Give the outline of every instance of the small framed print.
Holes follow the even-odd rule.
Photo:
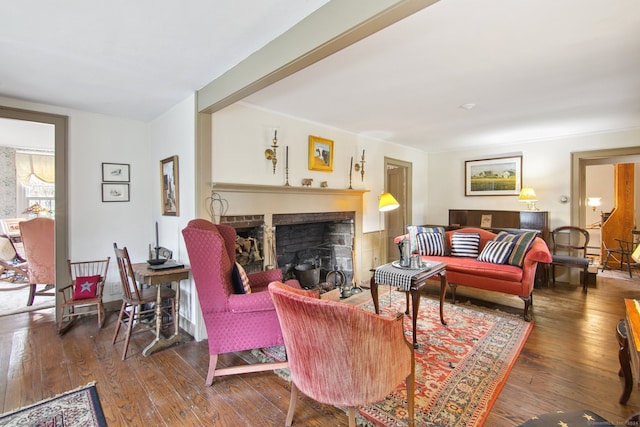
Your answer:
[[[102,163],[102,182],[130,182],[130,164],[108,163]]]
[[[130,184],[111,183],[102,183],[102,202],[130,202],[129,185]]]
[[[178,156],[176,155],[165,159],[161,160],[160,169],[161,167],[161,193],[162,215],[171,216],[179,216],[179,179]]]
[[[309,144],[308,167],[309,170],[332,172],[333,168],[333,140],[331,140],[315,136],[309,136]]]

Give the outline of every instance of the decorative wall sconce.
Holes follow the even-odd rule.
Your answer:
[[[277,129],[275,129],[271,147],[265,150],[264,155],[267,160],[271,160],[273,168],[273,174],[275,174],[277,162],[277,147],[278,149],[277,142],[278,142],[277,137]]]
[[[354,168],[355,172],[360,172],[362,181],[364,180],[365,168],[364,170],[365,160],[365,151],[363,148],[363,150],[360,163],[355,163]]]
[[[593,208],[592,209],[595,213],[596,207],[597,207],[601,206],[601,198],[599,197],[588,197],[587,200],[587,205]]]

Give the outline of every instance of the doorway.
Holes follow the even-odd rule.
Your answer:
[[[384,227],[386,239],[384,247],[386,256],[385,263],[394,261],[398,259],[398,251],[394,241],[395,237],[406,233],[406,227],[410,218],[412,218],[412,163],[386,157],[384,159],[385,176],[384,191],[389,192],[395,197],[399,204],[399,208],[388,212],[384,212]]]
[[[61,285],[67,281],[66,260],[68,256],[68,225],[67,170],[66,166],[67,160],[67,154],[68,117],[60,115],[0,106],[0,118],[29,121],[39,123],[53,124],[54,128],[55,166],[55,196],[56,216],[55,220],[56,286]],[[58,295],[56,301],[56,320],[60,317]]]

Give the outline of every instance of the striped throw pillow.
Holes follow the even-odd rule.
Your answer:
[[[479,253],[480,234],[476,233],[462,233],[454,232],[451,239],[451,255],[453,256],[478,258]]]
[[[479,261],[497,264],[504,264],[507,260],[513,249],[515,243],[508,241],[499,241],[493,240],[487,242],[481,253],[478,257],[478,261]]]
[[[418,233],[416,238],[417,242],[418,254],[426,256],[445,256],[444,243],[444,234],[440,233],[428,232],[424,232],[422,233]]]
[[[428,227],[430,226],[420,226],[408,225],[407,229],[409,236],[411,253],[415,253],[418,249],[417,242],[417,234],[425,232],[440,233],[445,237],[445,231],[444,227],[438,226]],[[450,251],[447,243],[447,239],[444,237],[444,250],[445,256],[450,255]]]
[[[508,260],[507,259],[507,264],[522,267],[525,256],[533,243],[538,233],[534,231],[526,231],[518,234],[514,234],[503,231],[500,231],[494,240],[503,241],[509,241],[514,243],[514,247]]]

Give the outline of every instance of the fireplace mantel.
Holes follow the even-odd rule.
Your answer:
[[[282,186],[248,184],[224,183],[215,182],[211,184],[214,191],[219,191],[241,193],[267,193],[290,194],[296,194],[300,193],[309,194],[336,195],[362,195],[371,190],[355,189],[342,189],[313,187],[291,186],[280,185]]]

